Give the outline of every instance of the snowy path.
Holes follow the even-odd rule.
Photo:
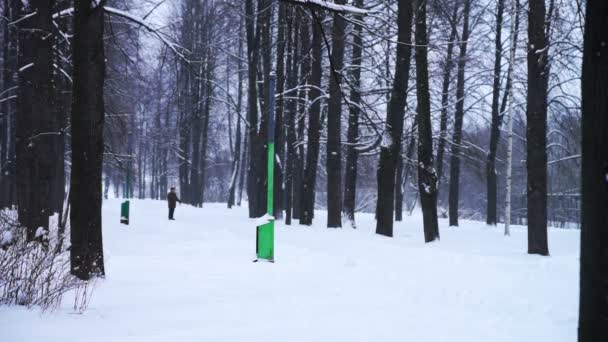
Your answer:
[[[119,200],[104,201],[104,237],[107,279],[98,284],[88,311],[82,315],[71,314],[69,294],[62,309],[48,315],[17,308],[0,308],[0,342],[137,341],[145,342],[224,341],[361,341],[478,342],[575,341],[577,321],[579,235],[577,231],[553,230],[549,233],[551,257],[526,256],[526,232],[517,226],[511,238],[505,238],[500,229],[488,229],[482,223],[464,222],[465,227],[449,230],[445,221],[441,222],[442,242],[427,245],[423,243],[421,220],[417,215],[397,224],[394,240],[374,235],[373,216],[358,215],[358,229],[327,230],[321,227],[325,221],[324,213],[319,211],[314,228],[277,226],[276,263],[252,263],[255,239],[253,220],[247,220],[245,208],[229,210],[222,204],[207,204],[203,210],[180,205],[176,212],[177,221],[167,222],[165,202],[135,200],[132,204],[132,224],[128,227],[119,225]]]

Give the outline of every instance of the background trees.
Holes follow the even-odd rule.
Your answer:
[[[565,0],[529,1],[527,17],[512,1],[445,0],[407,1],[335,1],[332,6],[288,0],[204,1],[153,2],[139,6],[128,0],[103,1],[98,20],[95,11],[72,8],[69,1],[31,1],[28,6],[2,1],[2,88],[0,92],[0,206],[17,205],[32,240],[39,227],[48,227],[48,216],[58,211],[65,217],[64,200],[70,193],[74,240],[78,241],[81,227],[91,227],[100,245],[99,196],[163,199],[169,186],[178,186],[183,201],[197,207],[212,201],[226,201],[231,207],[246,199],[250,217],[262,216],[266,207],[266,137],[268,78],[277,73],[276,188],[275,212],[288,223],[313,224],[315,209],[328,209],[328,227],[342,227],[343,216],[353,224],[357,211],[376,211],[378,234],[392,236],[395,219],[421,205],[425,219],[426,241],[439,238],[438,218],[449,216],[452,225],[460,219],[485,219],[490,226],[505,220],[504,204],[507,168],[512,169],[512,222],[530,225],[529,252],[548,255],[547,226],[577,227],[580,210],[580,96],[576,91],[580,74],[582,15],[576,6]],[[512,167],[507,165],[507,144],[501,123],[509,105],[513,120]],[[412,24],[415,32],[414,60],[411,56]],[[516,50],[517,43],[528,46],[525,52]],[[79,203],[94,203],[84,209]]]

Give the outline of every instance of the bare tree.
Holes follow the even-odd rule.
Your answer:
[[[387,111],[386,128],[383,139],[377,176],[378,180],[377,220],[376,233],[387,236],[393,237],[393,216],[395,195],[394,195],[397,165],[401,151],[402,137],[408,83],[411,57],[411,40],[413,7],[410,0],[400,0],[398,4],[398,31],[397,62],[395,68],[393,87]]]
[[[310,82],[311,89],[309,93],[309,100],[312,104],[309,110],[308,123],[306,159],[305,167],[302,184],[300,218],[300,224],[307,225],[311,225],[314,214],[314,199],[318,166],[321,123],[320,121],[321,103],[322,98],[320,89],[322,74],[322,29],[321,14],[315,14],[316,18],[312,24],[313,28],[312,49],[312,66]]]
[[[17,186],[19,222],[27,228],[27,240],[31,241],[43,235],[38,232],[39,226],[48,231],[49,223],[52,178],[56,162],[53,152],[53,146],[56,141],[53,137],[60,134],[52,119],[54,115],[53,90],[53,48],[54,44],[52,22],[53,1],[46,0],[23,2],[19,24],[19,49],[18,96],[16,130],[16,146]]]
[[[71,273],[81,279],[86,280],[96,277],[105,275],[102,239],[102,220],[101,216],[102,196],[103,131],[104,123],[104,107],[103,92],[105,63],[103,37],[104,29],[104,6],[106,1],[83,0],[75,3],[74,14],[73,63],[73,100],[71,116],[71,142],[72,150],[70,211],[71,231]]]
[[[499,111],[499,105],[501,76],[502,54],[503,49],[502,42],[502,32],[504,8],[504,0],[498,0],[497,4],[496,21],[496,29],[495,48],[493,82],[492,107],[491,135],[490,138],[489,151],[486,164],[487,190],[487,199],[486,222],[489,225],[496,225],[497,221],[497,195],[496,156],[500,132],[500,128],[502,121],[502,115]]]
[[[361,69],[363,46],[362,31],[364,26],[360,23],[363,19],[362,15],[353,17],[355,23],[354,28],[352,44],[352,51],[351,62],[352,66],[351,73],[351,90],[348,123],[347,138],[344,193],[343,198],[343,210],[346,217],[354,228],[355,225],[356,184],[357,181],[358,159],[358,153],[356,145],[359,135],[359,124],[361,108]],[[363,7],[363,0],[357,0],[354,5],[358,7]]]
[[[456,92],[456,107],[452,142],[450,160],[449,200],[449,226],[458,226],[459,198],[460,167],[461,159],[462,130],[465,111],[464,107],[465,97],[465,76],[467,60],[467,50],[470,33],[469,21],[471,8],[471,0],[464,0],[464,15],[461,41],[459,45],[460,50],[459,53]]]
[[[528,253],[533,254],[548,255],[547,230],[547,125],[547,106],[549,65],[548,54],[549,46],[545,0],[533,0],[529,2],[528,21],[528,82],[527,105],[527,156],[526,163],[528,176],[527,195],[528,247]]]
[[[608,156],[605,149],[608,144],[608,84],[608,48],[606,40],[605,20],[608,16],[608,2],[597,0],[587,0],[582,83],[582,124],[583,128],[582,149],[582,224],[580,265],[581,267],[578,342],[604,341],[608,339],[608,273],[608,215],[606,215],[606,203],[608,203]]]
[[[437,175],[434,168],[430,100],[428,66],[428,51],[427,22],[427,0],[416,0],[415,5],[415,41],[417,100],[418,107],[417,112],[418,140],[418,184],[423,216],[425,242],[431,242],[439,239],[439,231],[437,213]]]

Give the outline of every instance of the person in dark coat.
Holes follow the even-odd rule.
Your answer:
[[[175,191],[175,187],[170,187],[170,191],[167,195],[168,206],[169,208],[169,220],[174,220],[174,212],[176,207],[176,203],[179,202],[181,205],[181,201],[178,197]]]

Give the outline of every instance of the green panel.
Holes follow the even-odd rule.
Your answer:
[[[274,220],[267,223],[257,227],[257,241],[258,245],[256,249],[257,251],[257,257],[261,259],[274,260]]]
[[[128,201],[126,201],[121,204],[121,223],[128,224],[129,222],[129,216],[130,202]]]

